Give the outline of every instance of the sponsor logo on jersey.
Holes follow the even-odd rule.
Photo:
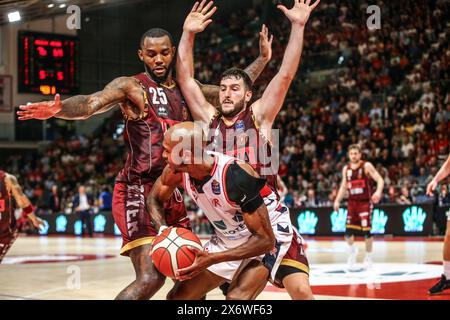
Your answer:
[[[212,182],[211,186],[212,188],[212,192],[217,195],[220,195],[221,194],[221,190],[220,183],[218,181],[214,179]]]
[[[166,106],[164,106],[160,105],[157,110],[157,112],[158,116],[163,117],[163,116],[167,117],[168,116],[168,112]]]
[[[244,219],[242,214],[238,212],[239,213],[236,213],[234,217],[232,219],[237,222],[238,222],[238,223],[243,221]]]
[[[245,127],[244,122],[243,120],[238,120],[240,121],[237,121],[235,125],[236,133],[243,133],[245,131]]]
[[[214,226],[221,230],[226,230],[227,228],[227,227],[224,221],[222,220],[218,221],[213,221]]]

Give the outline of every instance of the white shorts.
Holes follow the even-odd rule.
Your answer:
[[[262,261],[269,270],[271,280],[274,280],[276,274],[279,266],[284,256],[290,247],[294,232],[290,219],[289,210],[288,208],[282,205],[279,214],[271,214],[272,229],[276,239],[276,245],[272,251],[262,255],[248,259]],[[238,260],[236,261],[229,261],[216,264],[206,268],[211,272],[231,282],[234,277],[236,272],[244,260]],[[235,241],[224,239],[215,234],[214,234],[208,242],[204,246],[205,250],[212,253],[225,251],[237,247],[242,243],[242,239]]]

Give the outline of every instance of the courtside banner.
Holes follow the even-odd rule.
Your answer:
[[[433,205],[428,204],[406,206],[402,205],[381,205],[374,207],[372,215],[372,234],[377,235],[416,236],[426,236],[432,234],[433,215],[434,213]],[[341,207],[337,212],[331,207],[304,207],[291,209],[291,218],[292,222],[302,235],[332,236],[337,235],[343,235],[346,227],[347,213],[346,207]]]

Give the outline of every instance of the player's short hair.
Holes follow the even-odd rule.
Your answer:
[[[171,45],[173,46],[175,42],[174,41],[172,36],[171,33],[166,30],[159,28],[154,28],[147,30],[142,36],[140,42],[141,49],[143,46],[144,42],[146,38],[160,38],[166,36],[170,39]]]
[[[237,68],[231,68],[222,73],[221,80],[229,78],[234,78],[239,79],[237,80],[243,79],[245,85],[247,90],[252,90],[252,81],[250,77],[244,70]]]
[[[348,152],[351,152],[349,151],[356,149],[354,150],[358,150],[361,154],[362,153],[362,149],[360,145],[358,144],[353,144],[348,147]]]

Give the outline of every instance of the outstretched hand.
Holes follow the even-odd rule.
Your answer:
[[[200,4],[196,2],[193,7],[186,19],[182,30],[192,33],[198,33],[204,31],[207,26],[213,21],[210,19],[217,9],[218,8],[214,6],[211,10],[211,8],[215,2],[211,1],[205,6],[206,0],[202,0]]]
[[[266,61],[270,61],[272,56],[272,49],[273,35],[270,35],[270,38],[269,35],[269,31],[266,25],[264,23],[259,34],[260,37],[259,40],[260,56]]]
[[[27,105],[23,105],[19,106],[20,111],[17,111],[18,119],[21,120],[29,120],[31,119],[46,120],[54,116],[59,112],[60,112],[62,108],[62,104],[60,100],[60,95],[56,93],[54,101],[49,101],[34,103]]]
[[[288,9],[283,5],[278,5],[277,8],[281,10],[291,22],[292,24],[296,24],[300,26],[305,26],[308,20],[311,13],[317,6],[320,2],[320,0],[315,1],[311,6],[311,0],[294,0],[294,5],[292,9]]]

